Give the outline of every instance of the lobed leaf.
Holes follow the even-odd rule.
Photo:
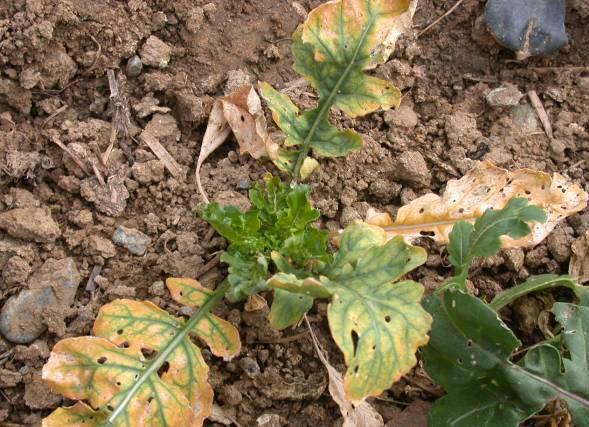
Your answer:
[[[433,295],[425,300],[424,305],[434,318],[429,345],[422,350],[426,369],[433,379],[446,389],[447,395],[436,401],[429,415],[430,426],[470,426],[482,423],[491,427],[514,427],[542,409],[546,403],[558,397],[566,401],[577,425],[587,426],[589,406],[589,391],[586,386],[589,380],[587,355],[589,350],[587,335],[589,328],[589,308],[557,303],[553,310],[564,329],[565,343],[572,357],[562,359],[557,349],[547,344],[531,349],[519,365],[510,361],[511,352],[521,344],[510,329],[502,322],[493,309],[477,298],[458,291],[448,291],[440,298]]]
[[[311,162],[307,156],[309,149],[322,156],[333,157],[343,156],[362,149],[362,137],[352,130],[341,131],[329,123],[330,106],[335,105],[350,117],[362,116],[381,108],[386,109],[400,105],[401,91],[388,82],[368,75],[364,72],[386,61],[398,36],[409,26],[416,4],[408,0],[338,0],[326,2],[310,12],[307,19],[293,34],[293,45],[294,69],[306,78],[319,94],[319,104],[315,109],[302,113],[286,95],[278,92],[267,83],[260,84],[260,91],[272,112],[274,121],[287,136],[282,147],[276,147],[270,155],[279,168],[297,175],[302,170],[308,175]],[[297,147],[291,151],[287,147]]]
[[[193,332],[209,344],[213,353],[229,358],[238,353],[240,346],[238,333],[233,326],[211,314],[197,320],[194,324],[172,316],[151,303],[128,300],[117,300],[102,307],[94,325],[94,336],[65,339],[56,344],[47,363],[43,369],[43,378],[52,389],[70,399],[87,401],[90,406],[79,404],[71,408],[59,409],[43,421],[45,426],[74,424],[77,420],[84,419],[87,425],[102,425],[105,417],[112,425],[130,427],[146,425],[161,426],[199,426],[210,415],[212,408],[213,390],[207,382],[208,368],[199,350],[188,337]],[[171,280],[170,288],[175,291],[174,298],[193,306],[200,306],[212,300],[215,295],[194,281],[177,280]]]
[[[430,236],[439,243],[448,243],[450,230],[460,221],[472,223],[490,208],[497,210],[503,209],[509,201],[515,198],[526,198],[530,204],[542,208],[548,215],[547,222],[534,224],[529,235],[517,238],[505,236],[501,238],[501,247],[506,248],[534,246],[539,243],[553,230],[557,223],[568,216],[585,208],[589,196],[582,188],[556,173],[551,177],[545,173],[529,169],[520,169],[510,172],[485,161],[479,163],[461,179],[449,181],[443,195],[428,194],[417,199],[400,209],[394,222],[388,214],[369,213],[366,221],[370,224],[382,227],[391,238],[400,235],[411,241],[424,236]]]
[[[458,221],[449,235],[450,242],[448,246],[449,260],[455,268],[455,275],[464,281],[472,260],[476,257],[486,257],[496,254],[501,248],[501,237],[507,236],[513,239],[522,238],[531,232],[528,222],[544,223],[548,219],[546,214],[540,207],[528,205],[528,200],[523,198],[516,198],[509,201],[505,207],[499,210],[489,209],[472,224],[465,221]]]
[[[365,397],[378,395],[411,369],[416,363],[415,350],[428,341],[427,333],[431,324],[431,318],[419,304],[424,291],[422,285],[411,281],[395,282],[406,273],[424,263],[426,259],[425,250],[407,244],[401,239],[393,239],[386,243],[385,233],[359,223],[348,228],[342,236],[342,244],[333,264],[325,273],[321,280],[325,287],[334,294],[328,308],[328,320],[333,337],[343,353],[348,367],[344,379],[345,392],[351,401],[362,401]]]
[[[419,304],[424,289],[420,284],[410,281],[397,282],[404,274],[425,262],[426,256],[424,249],[406,244],[401,238],[386,242],[386,236],[382,230],[363,224],[349,226],[344,232],[340,249],[333,260],[322,269],[318,279],[311,277],[301,278],[291,273],[277,273],[267,283],[278,290],[287,291],[309,297],[332,297],[328,309],[328,319],[333,337],[343,353],[348,368],[344,380],[346,394],[351,401],[360,401],[369,396],[378,395],[416,364],[415,350],[428,341],[427,333],[432,320]],[[275,316],[284,323],[289,315],[280,313]]]

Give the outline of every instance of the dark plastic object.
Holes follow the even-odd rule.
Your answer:
[[[488,0],[484,16],[487,27],[500,44],[516,52],[518,59],[522,60],[535,55],[544,55],[552,52],[568,44],[568,38],[565,28],[566,0]]]

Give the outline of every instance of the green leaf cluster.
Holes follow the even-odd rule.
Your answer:
[[[210,203],[201,211],[201,216],[211,224],[219,234],[229,240],[229,246],[220,259],[229,266],[229,274],[227,278],[231,286],[226,297],[231,301],[238,301],[268,288],[266,281],[272,271],[272,256],[284,266],[288,265],[290,269],[303,273],[312,271],[329,260],[330,256],[327,251],[328,232],[318,229],[311,224],[320,217],[319,211],[313,208],[309,200],[309,187],[305,185],[288,186],[282,183],[278,177],[268,177],[263,185],[257,184],[250,192],[249,197],[253,207],[244,213],[234,206],[222,206],[216,203]],[[306,306],[310,307],[308,300]]]

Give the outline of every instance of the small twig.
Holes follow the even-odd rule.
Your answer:
[[[134,163],[133,153],[126,141],[130,138],[130,134],[129,130],[130,124],[130,113],[128,103],[121,89],[122,83],[122,78],[120,73],[116,77],[113,70],[109,69],[107,72],[110,94],[110,101],[112,112],[112,125],[115,131],[111,131],[111,143],[102,157],[103,163],[107,163],[114,142],[118,139],[119,145],[123,151],[130,165]]]
[[[215,267],[220,263],[221,254],[216,254],[213,258],[206,263],[196,274],[196,278],[199,278],[211,270]]]
[[[91,65],[89,66],[88,71],[92,71],[96,65],[102,53],[102,49],[101,44],[97,41],[95,37],[91,35],[88,35],[97,46],[97,51],[94,59]]]
[[[419,33],[417,34],[416,38],[418,38],[428,31],[453,12],[462,4],[464,0],[458,0],[448,11],[438,18]]]
[[[95,278],[100,274],[102,270],[102,266],[98,265],[95,265],[92,270],[85,287],[86,291],[87,291],[93,294],[95,292],[96,288]]]
[[[73,152],[57,138],[50,138],[50,140],[68,154],[71,159],[89,176],[92,176],[92,174],[85,163],[81,161],[77,155]]]
[[[68,107],[68,105],[64,105],[58,109],[45,119],[41,126],[41,129],[44,129],[48,123],[50,121],[58,115],[65,111]]]
[[[535,91],[528,91],[528,96],[532,105],[535,109],[538,116],[544,128],[545,132],[549,139],[553,140],[553,133],[549,118],[540,99]]]

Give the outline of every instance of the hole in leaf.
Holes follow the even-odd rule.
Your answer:
[[[155,397],[151,396],[147,399],[147,403],[151,403],[151,402],[154,398]]]
[[[425,209],[423,208],[422,207],[419,211],[420,215],[422,213],[424,213]]]
[[[149,359],[153,358],[156,352],[154,350],[145,348],[141,348],[141,352],[144,357],[149,360]]]
[[[353,345],[353,352],[354,356],[356,354],[359,338],[359,336],[356,331],[352,330],[351,333],[351,337]]]
[[[387,315],[384,317],[385,322],[389,323],[391,320],[391,316]]]
[[[301,296],[300,294],[298,297],[299,300],[302,300],[303,298],[302,294]]]
[[[139,374],[135,374],[134,378],[136,381],[139,377]]]
[[[180,291],[179,294],[181,296],[183,296],[183,291]]]
[[[116,382],[116,384],[119,388],[121,386],[121,382]]]
[[[354,368],[354,373],[357,374],[359,370],[359,366],[357,364]]]
[[[124,330],[122,329],[118,329],[117,332],[118,335],[122,335],[124,332]]]
[[[462,365],[463,363],[463,359],[459,358],[458,357],[457,362],[458,364]]]
[[[373,345],[372,348],[373,351],[377,350],[376,349],[376,345]]]
[[[467,340],[467,344],[466,342],[467,347],[471,347],[473,344],[472,340],[468,339],[470,340]]]
[[[157,373],[160,378],[169,370],[170,366],[169,362],[165,361],[162,365],[157,371]]]
[[[106,406],[106,407],[109,411],[113,411],[114,410],[113,406],[109,405]]]
[[[241,121],[244,122],[245,120],[244,116],[242,116],[244,115],[240,116]]]
[[[121,348],[128,348],[130,347],[130,343],[127,341],[125,341],[118,346]]]
[[[420,231],[420,235],[424,236],[428,236],[431,237],[435,236],[435,232],[433,231]]]
[[[103,357],[101,357],[97,359],[97,363],[102,365],[103,364],[108,360],[107,357],[101,356]]]

